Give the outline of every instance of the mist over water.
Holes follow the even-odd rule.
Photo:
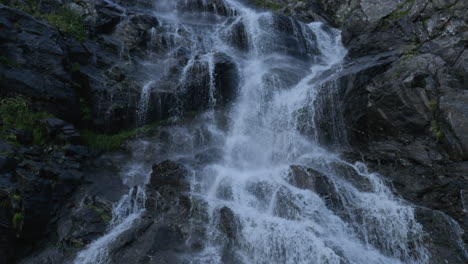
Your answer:
[[[191,186],[193,196],[206,202],[209,219],[206,224],[207,237],[202,252],[186,257],[188,263],[427,263],[429,256],[423,244],[422,226],[416,222],[413,208],[393,195],[380,176],[368,171],[364,163],[349,164],[329,149],[347,149],[346,135],[339,109],[324,111],[320,95],[333,94],[346,52],[342,44],[339,31],[318,22],[304,24],[290,18],[252,9],[235,0],[167,1],[156,1],[151,13],[159,20],[160,26],[151,30],[152,46],[148,58],[154,65],[159,63],[168,69],[180,63],[181,53],[189,59],[178,73],[163,70],[148,79],[142,87],[139,112],[139,122],[144,123],[147,117],[149,97],[153,90],[165,90],[168,78],[178,86],[176,94],[183,95],[191,91],[194,82],[207,86],[207,111],[198,114],[194,122],[167,127],[168,141],[142,140],[133,143],[134,159],[128,162],[121,175],[125,183],[134,188],[114,206],[113,221],[108,233],[91,244],[76,257],[74,263],[107,263],[107,251],[122,232],[129,228],[144,210],[144,185],[148,180],[151,164],[166,159],[178,160],[192,171]],[[220,112],[222,98],[217,80],[216,65],[220,58],[230,58],[235,64],[239,78],[236,83],[235,98]],[[223,224],[219,209],[232,211],[234,227],[229,237],[218,229]],[[201,154],[217,156],[212,160],[201,162],[194,157]],[[324,131],[332,138],[325,144],[321,138]],[[329,124],[324,128],[316,125],[318,120]]]

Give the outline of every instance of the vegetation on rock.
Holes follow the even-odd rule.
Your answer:
[[[12,220],[12,224],[15,229],[19,229],[21,226],[24,219],[24,215],[21,213],[15,213],[13,216]]]
[[[46,13],[41,10],[40,1],[30,0],[26,0],[20,1],[16,0],[12,1],[0,0],[0,4],[7,5],[16,8],[25,12],[39,19],[43,19],[47,21],[50,25],[54,26],[62,32],[69,34],[78,40],[81,41],[88,39],[88,31],[86,26],[83,20],[83,16],[71,9],[66,7],[60,8],[59,10],[48,13]]]
[[[137,136],[147,135],[149,133],[155,130],[160,126],[168,122],[169,121],[159,121],[145,126],[129,130],[125,130],[114,134],[106,134],[100,133],[90,130],[84,130],[81,134],[84,139],[85,143],[90,147],[97,150],[110,151],[115,150],[119,148],[128,140]]]
[[[0,127],[0,140],[4,140],[13,144],[18,144],[16,136],[11,132],[15,129],[23,129],[32,133],[33,137],[33,143],[40,146],[46,142],[46,137],[44,129],[39,122],[40,120],[52,116],[45,112],[38,112],[33,109],[28,101],[20,96],[15,98],[5,98],[0,101],[0,119],[3,123]]]

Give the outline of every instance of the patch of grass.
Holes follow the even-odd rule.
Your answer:
[[[63,32],[71,35],[80,41],[88,40],[88,31],[84,23],[83,18],[80,14],[78,14],[69,8],[62,8],[51,13],[45,13],[41,12],[41,1],[33,0],[25,0],[23,1],[9,1],[11,2],[2,1],[3,4],[8,5],[15,8],[27,13],[39,19],[44,19],[51,25]]]
[[[284,7],[284,5],[279,3],[263,0],[254,0],[253,3],[257,7],[271,10],[276,11]]]
[[[141,127],[129,130],[121,131],[115,134],[107,134],[97,133],[93,131],[89,130],[84,130],[81,134],[85,141],[88,146],[94,149],[105,151],[110,151],[119,149],[126,141],[132,138],[143,135],[147,134],[155,130],[160,126],[165,124],[169,121],[164,121],[157,122]]]
[[[19,229],[20,228],[22,224],[24,219],[24,215],[21,213],[16,213],[13,215],[12,222],[13,226],[15,229]]]
[[[71,67],[71,71],[74,72],[79,72],[81,67],[82,66],[78,63],[73,63]]]
[[[438,103],[436,99],[431,99],[428,104],[429,108],[433,113],[437,111],[438,107]]]
[[[434,135],[439,141],[444,139],[445,136],[443,132],[440,127],[439,122],[438,124],[437,120],[432,120],[431,123],[431,130]]]
[[[81,240],[75,239],[71,239],[70,242],[73,247],[81,248],[85,246],[85,245]]]
[[[43,18],[49,22],[53,26],[57,28],[63,32],[68,33],[75,37],[78,41],[84,41],[88,39],[88,32],[83,20],[82,16],[78,14],[69,8],[63,8],[57,12],[43,15]]]
[[[0,118],[3,122],[3,126],[0,127],[0,139],[8,142],[12,144],[17,144],[16,137],[7,131],[14,129],[24,129],[32,132],[33,136],[33,143],[36,145],[43,145],[46,141],[46,137],[44,129],[39,123],[40,120],[45,118],[52,117],[49,113],[34,111],[31,107],[28,101],[20,97],[14,98],[7,98],[0,100]]]
[[[93,205],[87,205],[86,207],[91,209],[93,210],[100,216],[104,223],[109,223],[112,219],[108,212],[107,212],[103,209]]]

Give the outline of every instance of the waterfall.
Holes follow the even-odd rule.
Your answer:
[[[175,78],[176,93],[188,100],[187,108],[199,103],[206,105],[196,129],[183,125],[167,129],[173,141],[164,149],[164,154],[154,154],[159,160],[192,156],[200,151],[221,149],[220,158],[207,164],[184,164],[201,176],[192,178],[192,195],[201,198],[208,206],[207,237],[202,251],[189,257],[191,263],[251,263],[428,263],[429,255],[424,245],[424,233],[420,224],[416,221],[413,207],[396,197],[377,174],[369,172],[365,164],[343,161],[321,140],[320,133],[327,132],[335,145],[346,147],[346,135],[339,109],[324,107],[320,98],[322,91],[327,92],[333,101],[336,84],[346,53],[342,44],[339,31],[318,22],[304,24],[290,18],[252,9],[235,0],[182,0],[178,1],[157,1],[153,14],[162,22],[159,29],[151,29],[151,48],[165,55],[155,58],[154,64],[168,61],[168,57],[177,58],[182,52],[186,59],[180,69],[152,79],[143,86],[140,102],[143,122],[148,106],[148,96],[152,86],[159,87],[169,78]],[[106,263],[113,242],[139,218],[144,210],[144,184],[133,188],[114,206],[113,221],[107,234],[92,243],[76,257],[74,264]],[[216,53],[232,60],[239,77],[235,99],[225,108],[224,115],[227,125],[220,125],[214,115],[226,86],[219,84]],[[218,229],[223,220],[219,210],[232,212],[235,228],[231,238]],[[318,121],[330,123],[324,127],[316,125]],[[195,140],[198,134],[203,134],[203,140]],[[143,162],[132,159],[129,164]]]

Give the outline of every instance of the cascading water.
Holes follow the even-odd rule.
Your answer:
[[[423,244],[422,226],[416,222],[413,208],[394,196],[378,175],[369,172],[363,163],[349,164],[321,145],[320,135],[322,128],[316,125],[316,121],[327,117],[321,105],[320,92],[324,89],[333,89],[346,53],[341,43],[339,32],[320,23],[303,24],[289,18],[253,10],[234,0],[198,1],[156,1],[154,13],[161,23],[158,29],[151,29],[151,42],[161,54],[155,63],[177,58],[182,52],[187,59],[178,73],[165,73],[146,84],[141,97],[142,113],[146,113],[147,98],[152,88],[169,75],[178,77],[178,95],[185,96],[196,86],[207,88],[205,105],[209,106],[207,113],[203,114],[197,130],[182,126],[167,129],[173,138],[162,154],[154,154],[160,159],[187,157],[196,154],[198,149],[222,149],[220,159],[206,164],[184,164],[195,173],[191,183],[192,194],[207,203],[209,219],[206,224],[207,240],[202,251],[190,257],[187,261],[193,263],[428,263],[429,255]],[[121,233],[129,228],[144,210],[144,187],[135,187],[114,207],[113,222],[108,233],[79,253],[74,263],[106,263],[109,249]],[[222,89],[217,82],[216,64],[220,53],[234,60],[239,76],[236,97],[226,112],[227,125],[221,125],[215,114]],[[328,133],[336,144],[346,147],[346,137],[339,112],[331,114]],[[219,230],[221,219],[219,211],[222,207],[233,212],[236,227],[230,237]],[[202,130],[204,137],[195,144],[196,133]],[[132,160],[128,164],[141,164],[142,160]]]

